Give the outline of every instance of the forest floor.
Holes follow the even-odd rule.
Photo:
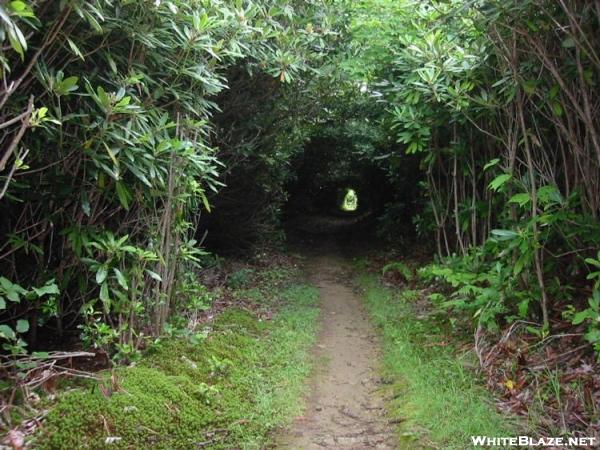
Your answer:
[[[45,449],[108,448],[171,449],[187,448],[242,449],[272,448],[297,450],[326,449],[447,449],[470,448],[470,435],[502,436],[515,430],[506,416],[498,413],[481,377],[475,375],[472,351],[464,351],[429,305],[422,292],[407,285],[387,285],[379,260],[365,255],[380,253],[371,240],[363,245],[350,236],[342,240],[302,241],[297,251],[303,255],[263,254],[259,260],[206,273],[203,282],[219,293],[211,309],[193,321],[196,325],[160,340],[145,350],[139,362],[97,373],[102,382],[65,383],[52,398],[44,396],[38,408],[46,418],[27,437],[27,448]]]
[[[384,407],[384,394],[378,366],[380,359],[378,338],[365,310],[360,297],[353,290],[348,279],[348,262],[340,257],[328,254],[310,257],[307,264],[309,280],[319,289],[321,306],[320,331],[315,351],[316,369],[310,384],[311,388],[304,415],[295,420],[290,430],[279,440],[277,447],[303,450],[328,448],[347,449],[387,449],[396,448],[394,427],[389,424]]]

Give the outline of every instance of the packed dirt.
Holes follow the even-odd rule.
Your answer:
[[[377,370],[379,360],[377,338],[364,310],[359,295],[352,290],[347,279],[347,263],[342,257],[330,256],[310,256],[308,263],[309,279],[319,288],[321,297],[321,329],[315,351],[317,366],[313,377],[304,415],[296,419],[290,429],[278,441],[276,448],[300,450],[321,449],[395,449],[394,425],[389,424],[385,416],[383,387]]]

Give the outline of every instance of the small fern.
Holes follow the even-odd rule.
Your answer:
[[[414,276],[412,270],[406,263],[400,262],[393,262],[384,266],[381,273],[385,276],[388,272],[393,271],[397,272],[400,274],[409,282],[413,281]]]

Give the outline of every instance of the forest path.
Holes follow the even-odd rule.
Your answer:
[[[310,281],[319,288],[321,300],[321,328],[316,347],[316,369],[310,383],[311,390],[308,397],[304,416],[298,417],[284,436],[278,439],[276,448],[300,450],[323,449],[396,449],[394,426],[389,424],[385,416],[383,395],[378,372],[379,348],[375,332],[364,309],[359,295],[353,291],[347,278],[348,261],[341,257],[327,254],[308,257],[307,267]]]

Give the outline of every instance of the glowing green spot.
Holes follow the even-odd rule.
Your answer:
[[[358,197],[354,189],[347,189],[345,196],[341,205],[341,208],[343,211],[350,212],[356,211],[358,207]]]

